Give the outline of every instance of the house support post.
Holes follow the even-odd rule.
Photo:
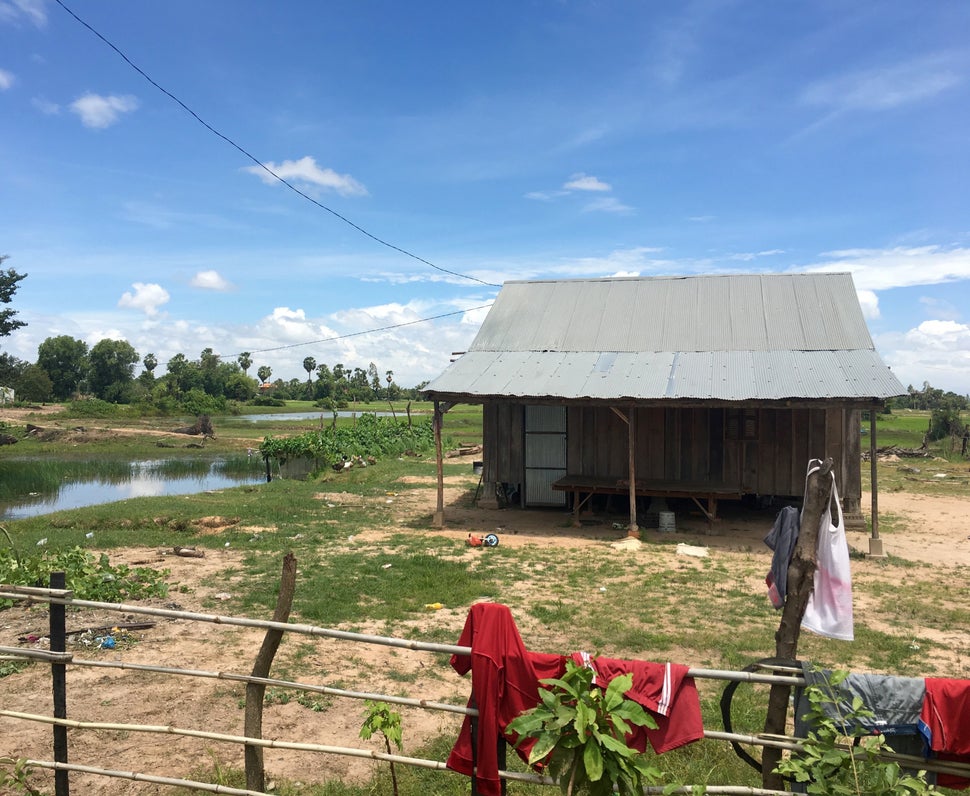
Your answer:
[[[635,427],[635,407],[631,407],[629,411],[628,424],[628,440],[629,474],[630,485],[629,490],[630,516],[627,537],[639,538],[639,529],[637,513],[635,456],[636,452],[635,442],[636,438]]]
[[[787,592],[780,623],[775,635],[777,660],[789,662],[796,658],[802,620],[811,593],[814,587],[814,577],[817,564],[817,546],[822,516],[831,498],[833,460],[827,457],[819,469],[809,475],[807,479],[798,539],[789,564],[787,575]],[[770,689],[764,729],[764,734],[779,735],[785,734],[791,686],[784,684],[773,684]],[[764,789],[783,790],[784,779],[774,771],[781,758],[781,749],[765,747],[762,756],[762,781]]]
[[[629,482],[629,503],[630,511],[627,537],[639,538],[639,528],[637,515],[636,494],[636,481],[635,456],[636,452],[635,441],[636,437],[635,424],[635,406],[630,406],[627,415],[615,407],[611,407],[612,411],[628,426],[628,460]]]
[[[886,557],[883,546],[883,542],[879,536],[878,521],[878,500],[877,467],[876,415],[876,407],[870,407],[870,477],[871,483],[870,487],[871,499],[871,536],[869,540],[869,549],[868,556],[873,557]]]
[[[433,517],[432,524],[438,528],[444,528],[443,473],[442,432],[443,416],[439,401],[434,400],[433,429],[437,471],[437,499],[436,510]]]

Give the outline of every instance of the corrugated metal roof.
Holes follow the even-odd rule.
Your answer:
[[[874,351],[803,352],[653,352],[649,353],[531,352],[470,352],[462,356],[425,389],[437,395],[607,400],[717,400],[721,401],[888,398],[905,392],[899,382]]]
[[[598,279],[505,283],[469,351],[637,351],[820,350],[873,348],[872,341],[864,320],[850,274],[841,273]]]
[[[430,394],[488,397],[523,397],[572,399],[697,400],[882,399],[905,393],[905,389],[876,354],[849,273],[599,279],[505,283],[467,354],[461,357],[425,389]]]

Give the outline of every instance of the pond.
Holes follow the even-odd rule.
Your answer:
[[[167,459],[132,461],[85,460],[69,462],[43,460],[13,459],[0,462],[0,521],[28,518],[62,510],[102,504],[137,497],[191,494],[265,481],[265,472],[261,456],[240,457],[209,459]]]
[[[311,412],[271,413],[247,414],[238,416],[243,420],[252,423],[269,422],[318,420],[322,418],[325,423],[331,420],[334,413],[328,410],[320,410]],[[336,412],[338,417],[347,418],[366,414],[360,411],[340,410]],[[394,415],[389,411],[367,411],[366,413],[380,417],[391,417]],[[397,412],[397,417],[407,417],[405,412]]]

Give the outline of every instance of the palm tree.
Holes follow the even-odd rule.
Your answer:
[[[312,373],[316,368],[317,364],[315,358],[309,356],[304,359],[302,364],[308,375],[307,397],[312,399],[313,394],[312,389]]]
[[[265,365],[259,367],[257,371],[257,375],[261,383],[266,383],[270,379],[272,371],[270,367]]]
[[[248,377],[248,369],[252,366],[251,353],[247,351],[241,353],[237,358],[237,363],[247,377]]]

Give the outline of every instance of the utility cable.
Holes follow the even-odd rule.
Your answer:
[[[232,139],[215,128],[201,117],[184,102],[158,83],[132,61],[123,51],[77,14],[61,0],[54,1],[78,22],[122,58],[129,66],[149,83],[179,106],[205,128],[235,149],[261,169],[295,193],[312,204],[325,211],[374,241],[443,273],[491,287],[502,287],[500,285],[441,267],[370,232],[335,210],[315,199],[275,172],[264,163]]]
[[[482,305],[482,306],[465,309],[400,323],[324,338],[317,340],[288,344],[269,348],[253,350],[246,353],[252,354],[265,353],[306,346],[332,342],[353,337],[391,330],[462,314],[477,310],[486,309],[491,305]],[[226,358],[238,357],[241,353],[226,355]]]

